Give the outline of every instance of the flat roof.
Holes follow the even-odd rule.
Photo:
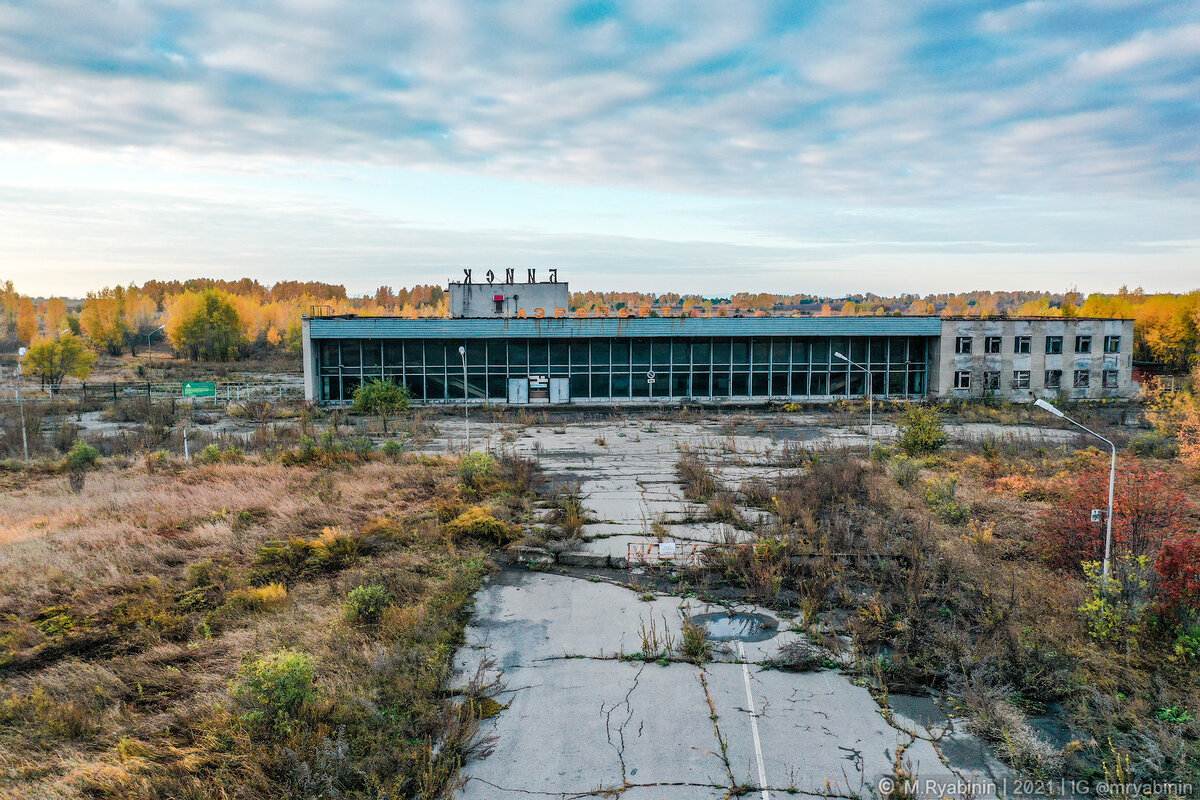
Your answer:
[[[411,319],[395,317],[315,317],[306,320],[311,338],[574,338],[597,337],[619,338],[716,336],[941,336],[943,318],[925,316],[895,317],[680,317],[541,318],[425,318]]]

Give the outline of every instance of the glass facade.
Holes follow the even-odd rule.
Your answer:
[[[466,349],[465,385],[468,398],[507,401],[510,381],[538,377],[567,379],[570,400],[799,397],[860,396],[867,394],[867,366],[874,395],[882,397],[923,396],[927,391],[928,338],[919,336],[837,336],[831,337],[725,337],[418,339],[313,339],[322,401],[346,403],[362,381],[385,378],[407,385],[417,401],[440,401],[464,398],[464,372],[460,346]],[[835,352],[847,355],[858,367],[834,356]]]

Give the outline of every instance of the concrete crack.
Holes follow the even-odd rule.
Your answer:
[[[622,701],[614,704],[606,710],[603,701],[601,705],[601,712],[606,718],[606,733],[609,745],[615,749],[620,765],[621,771],[622,785],[627,784],[627,767],[624,756],[625,748],[625,728],[632,719],[633,713],[631,698],[638,686],[645,665],[641,664],[638,668],[631,686]],[[622,704],[625,708],[626,712],[625,718],[616,727],[617,741],[614,742],[613,714]],[[639,737],[642,732],[639,727]]]
[[[714,753],[721,761],[726,771],[729,782],[728,787],[722,788],[733,788],[737,786],[737,782],[733,773],[728,753],[728,741],[721,733],[715,703],[707,682],[707,672],[702,666],[697,672],[698,678],[703,690],[706,701],[710,711],[710,719],[712,723],[714,735],[717,743],[718,752]]]

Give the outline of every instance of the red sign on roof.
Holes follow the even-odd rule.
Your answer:
[[[493,301],[497,302],[501,302],[504,300],[504,296],[500,294],[497,294],[493,295]]]

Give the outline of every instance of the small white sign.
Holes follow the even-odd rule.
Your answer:
[[[663,558],[674,558],[676,554],[676,543],[672,541],[664,541],[659,544],[659,555]]]
[[[1098,522],[1102,521],[1103,513],[1101,509],[1091,509],[1091,522]]]

